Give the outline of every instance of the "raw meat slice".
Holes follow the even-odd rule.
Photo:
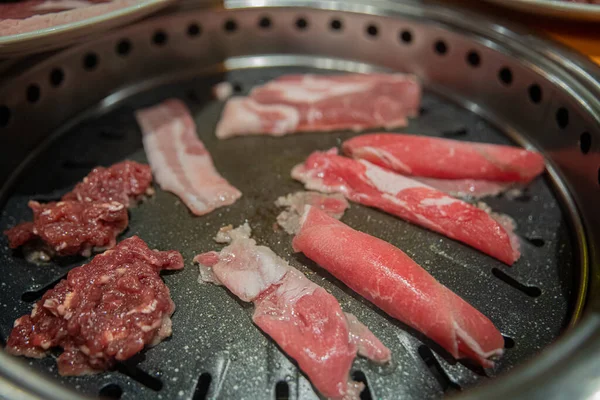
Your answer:
[[[153,195],[153,190],[151,186],[152,180],[152,175],[150,166],[127,160],[106,168],[102,167],[96,167],[79,183],[75,187],[71,192],[63,196],[63,200],[92,201],[109,202],[116,201],[128,207],[135,205],[146,196]]]
[[[518,239],[512,231],[508,231],[485,211],[465,202],[449,196],[424,184],[377,166],[365,160],[355,160],[339,156],[335,148],[327,152],[313,152],[304,163],[295,167],[292,172],[292,177],[304,183],[307,189],[330,193],[336,192],[344,194],[350,200],[369,206],[378,208],[415,224],[422,226],[469,245],[511,266],[520,256]]]
[[[51,28],[100,16],[120,9],[138,4],[140,0],[59,0],[29,0],[11,4],[0,4],[0,37],[19,34]]]
[[[515,189],[515,184],[510,182],[496,182],[484,180],[464,179],[444,179],[417,177],[411,177],[414,179],[438,190],[446,193],[452,196],[467,199],[479,199],[485,197],[492,197],[508,191]]]
[[[378,127],[392,128],[406,126],[408,117],[417,116],[421,98],[421,87],[414,76],[401,74],[346,74],[344,75],[293,75],[283,76],[253,89],[248,97],[234,97],[227,102],[216,130],[217,137],[222,139],[234,136],[262,134],[280,136],[296,132],[315,131],[329,131],[346,129],[359,130]]]
[[[340,219],[349,205],[343,195],[339,194],[328,195],[317,192],[298,192],[280,197],[276,200],[275,205],[279,207],[283,207],[287,209],[281,212],[277,218],[277,222],[287,233],[292,234],[296,233],[300,226],[299,221],[304,209],[305,205],[311,205],[317,207],[336,219]]]
[[[64,201],[41,204],[35,201],[29,201],[29,207],[33,210],[34,221],[20,224],[4,232],[8,236],[10,248],[17,248],[40,239],[41,245],[34,244],[37,250],[45,253],[49,257],[53,255],[63,256],[79,254],[87,257],[93,252],[103,251],[115,246],[117,236],[124,231],[128,224],[127,210],[124,205],[118,202],[81,202],[68,200]]]
[[[142,130],[144,148],[157,182],[164,190],[169,191],[177,195],[195,215],[204,215],[219,207],[233,204],[241,195],[241,192],[224,179],[215,168],[211,157],[204,145],[197,136],[195,124],[184,103],[176,99],[169,99],[155,106],[137,111],[136,118]]]
[[[217,236],[218,240],[231,242],[220,253],[212,252],[201,254],[193,259],[201,265],[200,279],[205,280],[208,270],[211,275],[207,281],[224,285],[243,301],[254,302],[256,308],[253,315],[253,322],[273,339],[291,357],[295,359],[314,385],[324,396],[334,399],[357,399],[363,385],[349,380],[349,371],[357,352],[377,362],[384,363],[391,359],[390,351],[363,325],[354,316],[344,314],[335,298],[322,288],[311,281],[265,246],[257,246],[255,241],[250,238],[250,229],[247,224],[235,230],[230,226],[221,230]]]
[[[115,248],[95,257],[90,263],[74,269],[52,289],[48,290],[34,306],[31,314],[18,318],[8,339],[6,350],[11,354],[29,357],[44,357],[50,348],[61,347],[64,351],[57,359],[60,375],[80,375],[100,372],[112,368],[116,362],[126,360],[147,346],[154,346],[171,334],[171,316],[175,309],[167,287],[158,275],[161,270],[175,270],[183,268],[183,260],[181,254],[175,251],[153,251],[139,238],[134,236],[119,243]]]
[[[399,249],[384,241],[353,229],[313,207],[307,206],[300,231],[293,240],[294,250],[302,252],[358,293],[395,318],[418,330],[438,343],[456,358],[470,357],[485,367],[493,367],[492,358],[502,355],[504,343],[502,335],[489,319],[441,284]]]
[[[542,173],[545,167],[542,155],[536,152],[510,146],[468,142],[439,138],[402,134],[374,133],[355,137],[343,143],[343,148],[345,153],[355,158],[361,158],[403,174],[423,177],[447,179],[470,179],[494,181],[527,183]]]

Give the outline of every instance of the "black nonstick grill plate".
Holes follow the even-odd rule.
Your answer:
[[[252,86],[286,73],[326,72],[296,67],[235,70],[202,76],[149,89],[123,99],[109,108],[90,109],[80,122],[64,131],[32,159],[5,198],[0,217],[0,230],[31,218],[26,202],[30,199],[48,201],[57,199],[96,165],[109,165],[126,158],[146,162],[133,110],[173,97],[184,99],[195,117],[199,136],[208,147],[221,174],[244,193],[238,203],[195,218],[175,196],[157,189],[156,195],[130,212],[130,226],[122,238],[137,234],[153,248],[180,250],[186,262],[185,270],[163,275],[178,309],[173,316],[173,337],[106,374],[83,377],[58,377],[53,358],[27,361],[31,366],[86,394],[135,399],[266,398],[317,399],[309,382],[286,355],[251,322],[252,306],[238,301],[225,288],[197,283],[198,269],[191,263],[194,254],[219,248],[211,239],[221,226],[249,221],[257,241],[271,248],[333,294],[346,312],[352,312],[393,351],[393,363],[382,368],[359,358],[354,365],[354,377],[369,384],[364,398],[391,399],[423,399],[464,390],[490,380],[531,358],[556,339],[571,322],[573,302],[578,293],[578,251],[571,236],[568,215],[553,192],[551,180],[547,177],[536,179],[523,194],[515,198],[503,197],[484,199],[495,211],[510,215],[518,222],[517,232],[522,239],[522,258],[511,268],[471,248],[378,211],[353,204],[342,220],[349,225],[397,245],[440,281],[490,318],[505,336],[506,352],[494,370],[485,371],[469,363],[457,363],[431,341],[382,313],[305,257],[292,253],[290,236],[272,228],[279,210],[273,205],[277,197],[303,188],[289,177],[290,169],[315,150],[330,149],[355,133],[310,133],[282,137],[242,137],[219,142],[213,132],[223,104],[211,98],[211,87],[224,79],[233,83],[237,93],[246,93]],[[27,262],[19,251],[11,251],[4,236],[0,240],[0,338],[5,341],[16,318],[30,312],[33,303],[71,268],[86,261],[75,257],[38,266]],[[476,115],[427,90],[419,118],[412,120],[405,132],[510,145],[505,135]]]

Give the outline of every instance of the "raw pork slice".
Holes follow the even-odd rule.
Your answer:
[[[255,241],[250,238],[250,229],[247,224],[236,229],[229,227],[223,228],[216,237],[218,241],[231,243],[219,253],[211,252],[198,255],[193,259],[201,265],[201,280],[224,285],[241,300],[254,303],[256,307],[253,316],[254,323],[271,337],[291,357],[295,359],[314,385],[325,397],[333,399],[357,399],[364,385],[349,380],[349,371],[357,353],[383,364],[391,359],[390,351],[362,324],[352,314],[344,314],[335,298],[321,287],[312,282],[265,246],[257,246]]]
[[[466,179],[442,179],[418,177],[411,177],[415,180],[455,197],[459,197],[465,199],[479,199],[485,197],[490,197],[497,196],[503,193],[514,190],[519,190],[516,184],[509,182],[497,182],[484,180]]]
[[[128,225],[128,216],[126,207],[118,202],[82,202],[69,200],[44,204],[30,200],[29,206],[33,212],[33,222],[22,223],[4,232],[9,240],[9,246],[14,249],[29,244],[34,245],[38,259],[45,260],[54,255],[62,256],[79,254],[87,257],[93,252],[103,251],[116,245],[116,238]]]
[[[0,37],[19,34],[51,28],[100,16],[120,9],[138,4],[140,0],[28,0],[15,3],[0,4]]]
[[[300,231],[293,240],[294,250],[302,252],[358,293],[395,318],[418,330],[438,343],[456,358],[470,357],[485,367],[493,367],[492,358],[502,355],[504,343],[502,335],[489,319],[435,279],[399,249],[384,241],[353,229],[313,207],[307,206]]]
[[[177,195],[195,215],[204,215],[219,207],[232,204],[241,196],[241,192],[234,187],[220,175],[214,166],[211,156],[197,135],[195,124],[184,103],[176,99],[169,99],[155,106],[137,111],[136,118],[142,130],[144,148],[157,182],[164,190],[169,191]]]
[[[296,233],[300,226],[300,218],[306,205],[311,205],[317,207],[336,219],[340,219],[349,205],[343,195],[339,194],[328,195],[317,192],[298,192],[280,197],[276,200],[275,205],[286,209],[279,214],[277,218],[277,222],[287,233],[292,234]]]
[[[171,334],[171,316],[175,309],[169,290],[159,276],[160,270],[175,270],[183,268],[183,257],[176,251],[153,251],[139,238],[134,236],[121,242],[115,248],[97,256],[88,264],[75,268],[68,273],[67,277],[45,293],[41,300],[35,304],[31,314],[17,318],[5,348],[11,354],[29,357],[44,357],[51,348],[59,347],[64,350],[57,360],[59,373],[63,375],[82,375],[100,372],[112,368],[116,362],[126,360],[147,346],[154,346]]]
[[[116,201],[128,207],[135,205],[145,197],[153,194],[153,190],[151,186],[152,180],[152,175],[150,166],[127,160],[106,168],[102,167],[97,167],[80,182],[75,187],[71,192],[63,196],[63,200],[92,201],[96,201],[107,202]]]
[[[506,229],[485,211],[465,202],[449,196],[424,184],[377,166],[365,160],[355,160],[339,156],[335,148],[327,152],[314,152],[304,163],[295,167],[292,172],[292,177],[304,183],[307,189],[331,193],[337,192],[345,195],[350,200],[369,206],[378,208],[410,222],[424,227],[469,245],[510,265],[520,257],[518,240],[512,231]]]
[[[528,183],[543,172],[545,167],[542,155],[536,152],[510,146],[487,144],[404,134],[377,133],[358,136],[344,142],[343,147],[345,153],[355,158],[361,158],[405,175],[445,179],[470,179],[491,181]]]
[[[293,75],[283,76],[253,89],[248,97],[233,97],[226,104],[216,130],[217,137],[222,139],[234,136],[262,134],[277,136],[306,131],[360,130],[379,127],[390,128],[407,126],[407,117],[417,116],[421,98],[421,87],[414,76],[401,74],[347,74],[345,75]]]

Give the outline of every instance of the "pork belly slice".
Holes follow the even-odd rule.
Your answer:
[[[502,356],[504,343],[502,335],[490,320],[434,278],[399,249],[384,241],[351,228],[314,207],[307,206],[300,231],[293,239],[294,250],[303,253],[359,294],[393,317],[416,329],[434,340],[456,358],[469,357],[485,367],[493,367],[493,358]]]
[[[509,182],[497,182],[484,180],[468,179],[444,179],[417,177],[412,177],[413,179],[433,188],[446,193],[452,196],[471,200],[497,196],[503,193],[514,191],[520,191],[519,186]]]
[[[241,195],[240,191],[234,187],[219,174],[208,151],[198,137],[195,124],[185,104],[178,99],[169,99],[157,105],[137,111],[136,118],[142,130],[144,148],[156,180],[162,189],[173,193],[178,196],[194,215],[203,215],[209,213],[217,208],[233,204]]]
[[[126,360],[146,347],[155,345],[171,334],[171,316],[175,309],[167,287],[158,275],[161,270],[175,270],[184,268],[181,254],[175,251],[164,251],[150,250],[144,241],[135,236],[124,240],[112,249],[94,257],[90,263],[73,269],[68,273],[67,277],[45,293],[41,300],[35,304],[31,313],[17,319],[7,342],[6,349],[11,354],[29,357],[45,357],[51,348],[61,347],[63,351],[57,360],[59,373],[63,375],[81,375],[100,372],[114,367],[116,362]]]
[[[321,287],[312,282],[267,247],[258,245],[250,236],[250,227],[246,224],[234,230],[231,226],[221,230],[217,236],[217,240],[230,243],[220,252],[209,252],[195,256],[194,261],[200,264],[201,273],[200,280],[223,285],[243,301],[254,302],[253,322],[267,334],[291,357],[297,361],[300,368],[323,396],[333,399],[357,399],[364,385],[349,380],[350,368],[357,353],[379,363],[389,362],[392,353],[371,332],[352,315],[343,313],[336,299]]]
[[[278,215],[277,220],[278,225],[282,227],[288,234],[292,234],[296,233],[300,226],[300,216],[302,215],[305,205],[311,205],[317,207],[336,219],[340,219],[349,205],[343,195],[335,193],[331,195],[315,192],[300,191],[295,193],[280,197],[276,200],[275,205],[286,209]]]
[[[348,129],[357,131],[379,127],[390,128],[407,126],[407,117],[413,117],[417,115],[421,99],[421,87],[413,75],[395,74],[289,75],[280,77],[253,89],[247,97],[238,96],[230,99],[226,104],[216,130],[217,137],[223,139],[235,136],[264,134],[262,135],[281,136],[296,132],[315,131],[330,131]]]
[[[33,0],[28,0],[12,4],[0,4],[0,36],[6,36],[26,33],[59,26],[100,16],[120,9],[138,4],[139,0]]]
[[[375,133],[355,137],[344,142],[343,147],[345,153],[355,158],[365,159],[375,164],[395,171],[404,175],[442,179],[468,179],[498,182],[514,182],[526,184],[542,173],[546,167],[541,154],[518,147],[480,143],[405,134]]]
[[[422,183],[380,167],[365,160],[356,160],[339,156],[336,149],[325,152],[313,152],[304,163],[293,168],[292,177],[304,183],[307,189],[330,193],[341,193],[350,200],[368,206],[375,207],[408,221],[469,245],[509,265],[513,264],[520,256],[518,239],[512,230],[505,228],[486,211],[437,190]]]
[[[103,167],[96,167],[79,183],[75,187],[72,191],[63,196],[63,200],[92,201],[110,202],[115,201],[130,207],[135,205],[146,197],[153,194],[151,168],[147,165],[138,163],[134,161],[127,160],[115,164],[107,168]]]
[[[26,245],[31,245],[41,259],[48,259],[53,256],[82,255],[86,257],[92,253],[104,250],[115,246],[117,236],[128,227],[128,216],[126,207],[118,202],[83,202],[69,200],[44,204],[30,200],[29,205],[33,213],[33,222],[22,223],[4,232],[9,241],[9,247],[14,249]]]

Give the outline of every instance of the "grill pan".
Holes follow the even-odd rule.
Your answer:
[[[334,295],[346,311],[354,313],[393,351],[393,363],[383,368],[357,358],[352,376],[368,384],[362,398],[416,399],[455,395],[491,398],[553,396],[583,397],[597,389],[593,384],[600,366],[600,321],[597,291],[599,218],[595,203],[599,192],[600,90],[594,67],[576,55],[515,29],[436,4],[287,1],[266,1],[257,6],[252,1],[231,1],[223,7],[185,3],[164,13],[72,49],[43,57],[25,69],[18,62],[5,72],[0,90],[1,230],[30,217],[27,200],[56,201],[96,165],[109,165],[125,158],[146,162],[133,111],[173,96],[184,99],[195,117],[199,134],[214,157],[217,169],[245,195],[235,204],[200,218],[192,216],[175,196],[158,190],[154,197],[132,211],[130,225],[124,236],[139,235],[153,248],[181,250],[187,269],[163,276],[177,305],[171,338],[103,375],[59,378],[53,359],[23,360],[0,354],[1,395],[68,399],[81,395],[146,399],[259,398],[318,399],[307,379],[273,342],[251,324],[252,305],[239,302],[223,288],[196,283],[198,272],[191,262],[194,254],[217,248],[211,239],[221,225],[249,222],[259,243],[270,247]],[[486,199],[490,207],[515,217],[523,244],[523,258],[511,268],[463,245],[375,210],[353,204],[343,220],[353,227],[380,237],[404,250],[434,276],[490,318],[505,336],[506,353],[493,371],[484,371],[469,363],[456,362],[430,340],[383,314],[303,256],[291,253],[290,236],[272,229],[278,211],[272,203],[277,197],[302,188],[289,177],[290,168],[316,149],[327,149],[354,135],[350,133],[311,133],[280,138],[244,137],[218,142],[213,131],[223,105],[211,97],[211,86],[226,79],[240,93],[284,73],[330,73],[341,72],[400,71],[417,73],[426,88],[420,116],[403,131],[502,144],[515,143],[542,151],[549,161],[548,173],[519,197]],[[0,340],[5,341],[16,317],[29,312],[36,299],[84,259],[70,258],[39,266],[27,263],[19,252],[11,252],[4,237],[0,241]]]

